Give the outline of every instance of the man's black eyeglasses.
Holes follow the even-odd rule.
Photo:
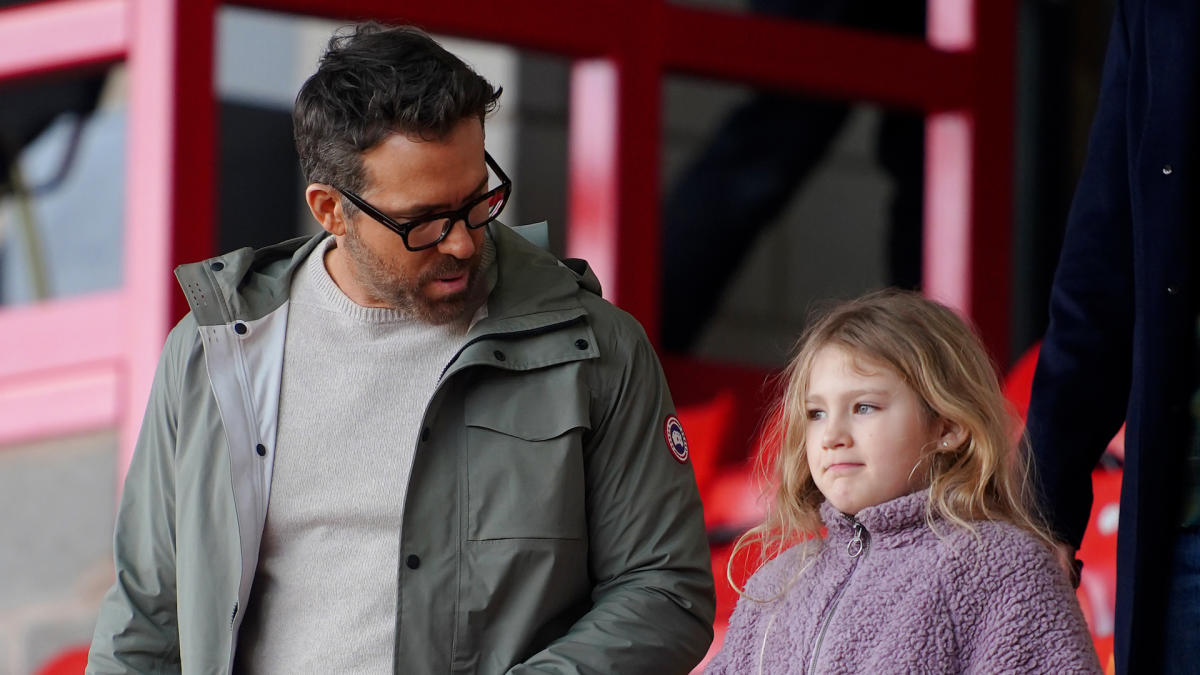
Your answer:
[[[500,185],[471,200],[458,209],[436,213],[403,223],[394,220],[353,192],[335,187],[353,204],[369,216],[401,236],[406,248],[411,251],[418,251],[435,246],[443,240],[458,221],[463,221],[468,229],[477,229],[496,219],[508,201],[512,188],[512,182],[490,155],[485,151],[485,161],[500,181]]]

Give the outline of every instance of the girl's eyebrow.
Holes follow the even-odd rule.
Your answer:
[[[847,392],[847,395],[852,397],[867,396],[889,396],[892,392],[887,389],[860,389]]]
[[[846,398],[856,398],[866,396],[888,397],[893,393],[889,390],[885,389],[857,389],[844,392],[840,392],[838,396]],[[824,397],[819,394],[805,398],[805,404],[820,403],[824,403]]]

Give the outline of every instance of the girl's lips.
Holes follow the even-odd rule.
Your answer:
[[[863,467],[865,464],[850,462],[843,462],[830,465],[824,470],[828,472],[834,472],[849,471]]]

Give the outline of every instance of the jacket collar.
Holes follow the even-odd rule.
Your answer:
[[[844,546],[855,536],[855,522],[862,525],[870,536],[872,546],[885,548],[900,545],[909,541],[926,525],[930,491],[926,489],[866,508],[853,516],[843,514],[827,501],[821,504],[820,513],[827,530],[826,544]]]
[[[526,333],[557,324],[577,320],[586,313],[578,298],[579,288],[600,295],[600,284],[585,262],[580,260],[562,261],[526,240],[507,226],[494,222],[487,229],[497,249],[496,262],[488,268],[488,316],[473,327],[468,337],[490,334]],[[222,325],[238,319],[249,321],[261,318],[279,308],[288,298],[292,278],[307,257],[328,234],[323,232],[315,236],[298,238],[260,249],[243,248],[200,262],[181,265],[174,272],[199,325]]]
[[[550,253],[531,243],[508,227],[495,222],[487,228],[496,248],[496,261],[488,270],[488,316],[474,325],[468,335],[468,340],[480,335],[523,333],[539,330],[560,323],[575,321],[586,314],[579,298],[581,288],[600,295],[600,284],[585,262],[576,260],[562,262]]]

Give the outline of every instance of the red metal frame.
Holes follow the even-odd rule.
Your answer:
[[[344,19],[367,17],[420,24],[430,30],[572,57],[568,253],[590,259],[599,272],[608,297],[641,319],[652,338],[657,338],[661,244],[645,233],[658,231],[661,90],[664,73],[683,73],[920,109],[927,113],[926,289],[974,318],[998,363],[1005,363],[1008,349],[1015,2],[928,0],[928,42],[817,25],[675,5],[663,0],[526,0],[516,3],[468,0],[435,4],[389,0],[247,0],[230,4]],[[65,415],[79,427],[119,423],[128,453],[165,332],[183,309],[169,273],[174,264],[211,253],[213,210],[214,107],[212,81],[214,0],[57,0],[0,11],[0,80],[126,58],[130,68],[130,97],[125,285],[118,293],[49,303],[78,313],[30,308],[0,309],[0,337],[0,361],[0,392],[38,391],[37,381],[58,382],[73,370],[92,385],[78,414],[24,405],[25,425],[0,416],[0,444],[25,436],[59,433]],[[28,336],[56,334],[98,337],[96,349],[64,345],[59,356],[26,360],[19,349]],[[96,366],[113,376],[96,386]],[[705,367],[678,362],[673,370]],[[116,396],[117,407],[100,403]]]
[[[124,282],[120,290],[0,310],[0,445],[99,428],[121,428],[121,468],[127,465],[157,359],[169,326],[182,312],[182,300],[172,289],[170,270],[180,262],[208,255],[212,247],[214,120],[211,71],[214,4],[205,0],[56,0],[0,10],[0,80],[25,77],[125,60],[129,71],[128,128]]]
[[[928,0],[928,41],[672,4],[663,0],[566,3],[542,0],[503,4],[482,0],[401,4],[386,0],[243,0],[235,4],[342,19],[366,17],[419,24],[430,30],[550,52],[582,60],[573,68],[571,102],[568,255],[587,258],[598,271],[607,297],[637,316],[654,340],[658,333],[659,243],[644,235],[658,229],[659,106],[663,73],[676,72],[781,88],[802,89],[833,97],[922,109],[927,115],[926,292],[956,307],[975,321],[996,361],[1003,366],[1008,360],[1010,301],[1011,194],[1015,2]]]
[[[119,60],[124,57],[128,39],[125,0],[80,0],[76,2],[47,2],[0,10],[0,80]]]

